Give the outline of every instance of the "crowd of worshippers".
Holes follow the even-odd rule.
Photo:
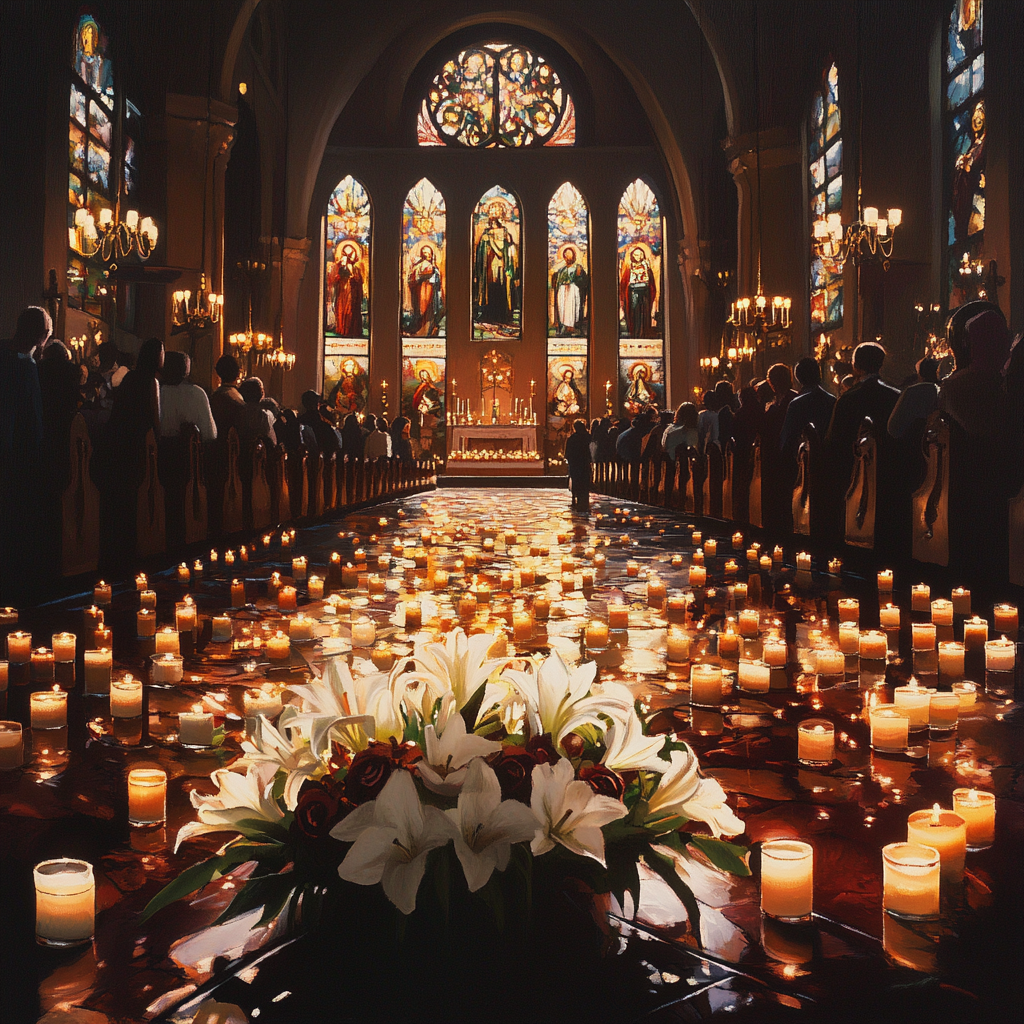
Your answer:
[[[29,307],[20,314],[13,337],[0,343],[0,565],[5,573],[27,573],[39,568],[39,553],[31,550],[48,537],[60,537],[60,499],[67,484],[70,462],[69,433],[76,414],[84,416],[93,448],[90,474],[99,491],[103,564],[114,567],[118,551],[130,554],[131,546],[123,540],[130,529],[142,476],[146,434],[153,430],[161,455],[180,438],[183,425],[194,424],[204,443],[208,481],[226,459],[224,445],[230,428],[237,430],[242,454],[256,437],[293,451],[303,446],[308,453],[362,460],[394,459],[413,464],[409,419],[400,415],[389,424],[384,417],[348,415],[338,423],[317,391],[304,392],[301,411],[285,407],[266,394],[260,377],[243,377],[239,362],[230,354],[223,355],[214,367],[220,385],[210,392],[190,380],[190,358],[184,352],[168,351],[157,337],[144,341],[134,355],[121,350],[111,341],[102,341],[88,360],[76,362],[64,342],[52,338],[51,315],[42,307]]]
[[[930,357],[919,360],[914,374],[896,386],[886,381],[886,349],[878,342],[863,342],[854,349],[851,363],[835,365],[831,381],[824,382],[820,363],[808,356],[791,367],[781,362],[770,367],[764,380],[753,380],[736,391],[729,380],[720,380],[695,403],[683,402],[673,413],[649,407],[630,420],[601,419],[577,426],[565,449],[570,478],[589,480],[592,463],[617,460],[635,467],[655,458],[704,457],[711,443],[733,451],[736,494],[749,482],[755,441],[761,448],[761,522],[770,536],[792,533],[792,499],[798,471],[797,454],[806,428],[813,425],[820,443],[821,500],[826,507],[824,543],[835,545],[843,537],[844,497],[851,482],[858,433],[866,416],[872,420],[878,448],[876,551],[897,557],[910,551],[911,496],[925,479],[926,461],[922,442],[930,416],[937,411],[946,415],[951,431],[950,515],[982,540],[981,549],[970,554],[972,568],[1006,572],[1007,500],[1017,494],[1024,480],[1024,345],[1019,334],[1012,342],[1003,313],[995,305],[978,300],[954,309],[947,324],[947,342],[956,366],[940,379],[940,362]]]

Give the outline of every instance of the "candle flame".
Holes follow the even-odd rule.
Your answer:
[[[969,792],[969,802],[973,803],[977,802],[977,791],[972,788]]]
[[[59,684],[55,684],[53,688],[53,693],[58,695],[61,691]]]
[[[932,811],[931,824],[936,825],[940,824],[940,813],[941,809],[939,803],[934,803]]]

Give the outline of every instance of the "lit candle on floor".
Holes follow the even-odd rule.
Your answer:
[[[977,702],[977,684],[969,680],[953,683],[952,692],[958,694],[961,709],[972,706]]]
[[[855,598],[842,598],[837,601],[838,615],[840,621],[859,623],[859,617],[860,611],[859,600]]]
[[[72,859],[58,859],[40,862],[33,871],[36,902],[36,921],[35,930],[37,942],[41,945],[67,947],[88,943],[92,938],[95,927],[95,882],[92,865],[85,861]]]
[[[952,626],[954,611],[952,601],[940,598],[931,601],[931,622],[937,626]]]
[[[627,576],[632,577],[637,577],[639,572],[639,563],[634,560],[629,560],[627,563]]]
[[[933,692],[930,697],[929,712],[929,727],[931,733],[947,733],[957,729],[960,706],[960,697],[958,693]]]
[[[193,564],[192,569],[192,574],[194,579],[198,580],[202,578],[204,573],[204,566],[200,559],[196,559]]]
[[[667,591],[666,584],[660,578],[652,577],[647,581],[647,602],[649,607],[659,609],[664,605],[667,595]]]
[[[993,629],[996,633],[1003,634],[1009,637],[1015,637],[1018,630],[1018,607],[1010,604],[999,604],[993,608]]]
[[[942,878],[948,880],[958,880],[962,877],[966,847],[966,822],[959,814],[942,809],[936,803],[931,810],[921,810],[911,813],[908,819],[908,842],[936,848],[940,856]]]
[[[204,748],[213,746],[214,722],[213,715],[204,711],[201,705],[194,705],[191,711],[179,714],[179,741],[181,745],[190,748]]]
[[[780,565],[782,564],[784,555],[783,548],[777,545],[773,550],[772,557],[772,561]]]
[[[585,633],[585,643],[587,648],[591,650],[602,650],[608,646],[608,625],[604,621],[592,619],[587,622]]]
[[[95,605],[83,609],[83,619],[86,633],[102,625],[104,621],[104,611]]]
[[[460,619],[465,620],[470,620],[475,617],[477,610],[477,599],[475,595],[469,591],[460,595],[458,602],[458,614]],[[537,617],[542,618],[538,611]]]
[[[735,620],[730,616],[726,621],[725,630],[718,634],[718,651],[719,657],[729,660],[738,659],[740,647],[740,638],[735,629]]]
[[[359,575],[359,569],[350,563],[347,563],[341,570],[343,587],[349,589],[357,587]]]
[[[909,717],[905,710],[893,704],[883,704],[871,707],[869,713],[871,746],[874,750],[885,753],[902,752],[907,748],[909,732]]]
[[[833,648],[819,648],[814,651],[815,670],[818,676],[828,678],[842,677],[845,673],[845,656],[840,650]]]
[[[740,610],[744,605],[748,596],[748,583],[737,582],[734,586],[735,607]]]
[[[52,647],[55,663],[67,663],[75,661],[77,640],[75,634],[67,632],[52,635]]]
[[[161,685],[172,685],[181,681],[183,677],[183,658],[170,652],[151,656],[151,679],[154,684]]]
[[[894,688],[894,705],[907,714],[911,731],[927,728],[929,723],[930,715],[930,698],[935,689],[920,686],[915,678],[911,677],[908,685]]]
[[[965,820],[966,826],[966,836],[967,850],[972,852],[988,848],[994,843],[996,806],[995,795],[989,792],[967,788],[958,788],[953,790],[953,811]]]
[[[964,677],[965,645],[956,641],[945,641],[938,644],[938,665],[940,678],[947,682],[958,681]]]
[[[213,616],[211,638],[212,642],[226,642],[232,640],[232,619],[228,616]]]
[[[53,653],[50,649],[42,647],[32,650],[31,655],[31,680],[39,682],[51,682],[54,678],[54,658]]]
[[[396,659],[396,654],[393,648],[386,642],[383,641],[376,644],[371,651],[371,662],[378,671],[385,672],[390,671]]]
[[[714,538],[709,538],[703,542],[703,547],[704,553],[707,558],[715,558],[717,555],[717,540]]]
[[[831,764],[834,758],[834,724],[826,719],[806,719],[798,725],[798,758],[800,762],[809,765],[819,766]]]
[[[305,580],[307,575],[307,559],[303,556],[298,556],[292,559],[292,575],[295,580],[300,581]]]
[[[283,706],[281,690],[273,684],[266,684],[260,687],[247,688],[243,694],[243,709],[245,718],[255,718],[261,714],[269,719],[275,718],[281,713]]]
[[[954,615],[967,616],[971,615],[971,591],[962,587],[958,587],[952,590],[951,596]]]
[[[295,611],[297,607],[297,595],[296,590],[293,586],[284,585],[279,590],[277,596],[277,605],[279,610],[283,612]]]
[[[112,652],[106,648],[96,650],[88,650],[84,652],[84,689],[86,694],[103,694],[109,692],[112,666]]]
[[[139,607],[147,609],[155,610],[157,606],[157,595],[155,591],[151,590],[144,590],[139,593]]]
[[[629,610],[627,605],[619,600],[611,600],[608,605],[608,617],[609,625],[612,630],[620,631],[628,629]]]
[[[299,612],[295,617],[288,620],[288,634],[291,642],[307,641],[315,639],[314,626],[314,620],[309,618],[303,613]]]
[[[766,554],[760,557],[759,562],[759,566],[762,571],[771,571],[772,567],[772,557]]]
[[[985,643],[985,652],[986,670],[991,673],[1012,673],[1015,666],[1015,643],[1005,637],[997,639],[990,640]]]
[[[112,586],[101,580],[94,587],[93,597],[95,605],[102,606],[107,606],[111,604],[112,598]]]
[[[169,626],[159,631],[155,635],[155,654],[171,653],[175,655],[180,654],[180,637],[178,631]]]
[[[754,660],[739,660],[737,675],[738,686],[745,691],[761,693],[766,692],[770,689],[771,668],[762,661]]]
[[[527,641],[532,638],[534,624],[533,615],[529,610],[521,609],[513,612],[513,637],[515,641],[520,642]]]
[[[376,630],[374,621],[366,616],[361,616],[352,623],[352,643],[353,647],[370,647],[376,642]]]
[[[759,561],[759,551],[756,547],[752,547],[746,550],[747,563],[753,566],[757,566]]]
[[[6,721],[0,721],[0,770],[20,768],[24,761],[23,727],[20,722]]]
[[[812,557],[810,553],[806,552],[798,552],[796,556],[796,566],[798,571],[810,572],[812,568]]]
[[[761,910],[767,916],[787,921],[804,921],[811,917],[813,909],[813,848],[807,843],[795,840],[777,840],[763,843],[761,851]]]
[[[176,628],[179,633],[195,632],[197,623],[197,610],[191,597],[187,597],[181,602],[177,602],[175,608],[175,622]]]
[[[880,608],[879,614],[881,629],[888,631],[893,630],[898,631],[900,627],[900,610],[898,606],[892,604],[888,604],[884,607]]]
[[[887,639],[884,632],[876,630],[869,630],[860,635],[858,643],[858,651],[861,661],[885,661],[887,654]]]
[[[918,842],[888,844],[883,847],[883,910],[895,917],[910,920],[926,920],[939,916],[940,868],[940,854],[935,848]]]
[[[128,774],[129,823],[134,827],[152,827],[162,824],[166,817],[166,799],[167,775],[163,770],[155,768],[132,768]]]
[[[179,583],[186,585],[190,582],[190,572],[187,563],[179,563],[177,570],[177,578]]]
[[[893,589],[894,577],[893,571],[888,569],[877,572],[877,584],[879,593],[892,593]]]
[[[912,647],[915,652],[924,651],[934,651],[936,647],[936,627],[934,623],[912,623]]]
[[[787,645],[784,641],[777,637],[772,637],[764,641],[762,649],[762,656],[764,661],[772,668],[785,668],[788,657],[788,650]]]
[[[279,629],[274,635],[268,638],[266,643],[267,655],[270,660],[287,660],[290,656],[290,637]]]
[[[141,680],[137,680],[130,674],[126,674],[123,679],[112,681],[110,691],[110,710],[112,718],[134,718],[142,715],[143,695],[143,689]]]
[[[746,637],[757,637],[760,628],[759,613],[757,609],[744,609],[739,611],[737,618],[739,635]]]
[[[695,664],[691,666],[690,693],[690,703],[699,706],[719,706],[722,702],[722,671],[719,665]]]
[[[135,576],[136,590],[140,592],[147,590],[149,585],[147,575],[144,573],[140,573]]]
[[[743,550],[744,542],[744,536],[742,532],[738,531],[732,535],[732,548],[735,550]]]
[[[689,660],[691,648],[689,635],[683,630],[673,625],[668,631],[666,640],[667,662],[674,664],[682,664]]]
[[[235,608],[240,608],[247,604],[244,581],[237,579],[233,579],[231,583],[231,605]]]
[[[858,623],[854,621],[841,621],[838,628],[838,643],[840,651],[845,655],[855,655],[859,654],[860,631]]]
[[[533,601],[533,609],[535,621],[545,621],[549,618],[551,605],[550,598],[545,594],[538,594]],[[461,616],[461,602],[460,604],[460,618]]]
[[[315,601],[322,600],[324,596],[324,582],[322,578],[314,574],[309,576],[307,582],[307,592],[310,600]]]
[[[44,730],[61,729],[67,726],[67,693],[55,685],[52,690],[42,691],[30,694],[30,722],[32,730]]]
[[[985,643],[988,639],[988,621],[974,615],[970,620],[964,621],[964,646],[967,651],[983,650]]]
[[[691,540],[692,544],[696,547],[700,547],[703,541],[702,532],[698,530],[694,530],[691,535]]]
[[[404,603],[405,633],[413,633],[419,631],[422,627],[422,604],[418,601],[409,601]]]
[[[919,612],[930,613],[930,587],[926,584],[917,584],[912,586],[911,595],[911,608],[912,612],[921,613]]]
[[[706,568],[700,565],[690,565],[688,575],[688,583],[691,588],[703,588],[706,584],[707,575]]]
[[[32,647],[32,637],[30,633],[22,631],[16,631],[7,635],[7,659],[10,664],[30,664]]]

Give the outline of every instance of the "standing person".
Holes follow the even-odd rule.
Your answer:
[[[588,516],[590,511],[589,500],[591,480],[591,462],[590,443],[591,437],[585,421],[576,419],[572,433],[566,442],[565,454],[572,497],[571,504],[574,511],[581,515]]]
[[[784,363],[773,364],[768,373],[768,381],[773,397],[765,412],[761,449],[762,471],[762,520],[764,528],[774,535],[786,534],[792,530],[792,497],[793,471],[789,463],[782,455],[781,436],[789,405],[797,394],[792,388],[792,371]]]
[[[373,461],[379,458],[390,458],[392,453],[392,441],[385,418],[382,416],[375,418],[371,416],[369,419],[374,428],[365,441],[364,448],[364,455],[367,460]]]
[[[215,371],[220,381],[220,385],[210,398],[211,411],[217,427],[218,435],[226,441],[228,432],[233,425],[241,435],[244,424],[245,411],[243,398],[237,387],[241,371],[238,361],[231,354],[225,354],[219,358],[215,366]]]
[[[217,428],[211,411],[209,398],[201,387],[192,383],[188,379],[191,367],[189,356],[181,351],[166,352],[160,387],[160,436],[166,438],[179,436],[182,425],[191,423],[198,427],[203,442],[211,442],[217,439]]]
[[[390,430],[392,445],[392,457],[400,460],[404,465],[409,466],[414,462],[411,441],[411,422],[407,417],[399,416],[392,422]]]
[[[718,403],[718,439],[724,451],[726,445],[733,436],[733,428],[735,393],[732,383],[726,380],[719,380],[715,387],[715,393]]]

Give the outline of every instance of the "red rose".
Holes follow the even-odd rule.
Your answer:
[[[345,798],[357,805],[376,799],[395,769],[406,769],[423,757],[420,748],[413,743],[398,744],[393,738],[390,743],[371,741],[366,749],[357,754],[352,761],[345,780]]]
[[[533,758],[535,763],[540,764],[544,763],[553,764],[559,760],[560,756],[553,746],[550,732],[542,735],[531,737],[526,746],[526,750]]]
[[[624,794],[624,781],[618,774],[601,764],[580,768],[579,773],[580,780],[586,782],[596,794],[611,797],[620,801]]]
[[[502,799],[514,799],[526,804],[530,803],[532,792],[532,771],[537,762],[534,756],[521,747],[508,746],[492,755],[488,760],[496,775],[499,783]]]
[[[574,732],[568,734],[563,738],[561,746],[566,756],[570,759],[578,758],[582,756],[585,746],[583,739]]]
[[[320,839],[328,836],[332,827],[352,809],[350,804],[342,798],[333,783],[308,780],[301,786],[295,812],[295,822],[302,834],[312,839]]]

